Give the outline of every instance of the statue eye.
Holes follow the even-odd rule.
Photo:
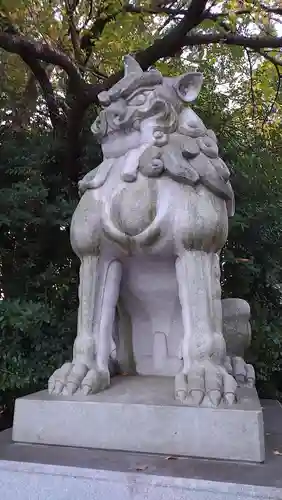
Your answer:
[[[147,93],[139,93],[132,97],[127,100],[127,104],[130,105],[136,106],[143,105],[145,102],[147,97]]]

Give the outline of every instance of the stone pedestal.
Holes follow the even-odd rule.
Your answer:
[[[282,406],[276,401],[262,401],[266,437],[266,456],[263,464],[182,457],[171,458],[167,455],[157,455],[120,451],[102,450],[57,446],[12,443],[10,430],[0,433],[0,500],[145,500],[255,500],[282,500]],[[32,413],[28,417],[32,422]],[[69,416],[65,415],[65,424]]]
[[[236,405],[229,407],[222,404],[217,408],[209,408],[185,406],[173,398],[173,378],[138,376],[134,377],[115,377],[109,389],[99,394],[85,397],[81,395],[55,397],[44,391],[16,400],[13,434],[13,440],[19,442],[130,451],[160,454],[262,462],[264,458],[264,439],[262,410],[255,389],[239,389],[239,401]]]

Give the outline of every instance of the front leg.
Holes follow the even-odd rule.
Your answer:
[[[83,390],[84,394],[95,393],[106,389],[110,384],[109,361],[113,345],[113,333],[116,309],[120,291],[120,286],[122,274],[122,267],[120,262],[116,260],[102,262],[99,277],[99,292],[96,299],[96,308],[97,314],[95,318],[95,327],[94,325],[96,348],[95,366],[90,370],[82,382]]]
[[[73,360],[64,364],[61,368],[57,369],[49,379],[48,387],[49,393],[58,395],[62,393],[66,393],[73,394],[79,389],[82,381],[88,372],[92,369],[95,358],[96,350],[96,344],[93,329],[95,310],[94,304],[98,286],[98,276],[99,256],[86,255],[81,257],[78,296],[79,294],[79,304],[77,324],[77,335],[74,343],[73,352]]]
[[[222,399],[231,405],[234,401],[237,384],[233,377],[228,373],[224,366],[226,354],[225,343],[222,333],[221,324],[220,279],[219,260],[217,254],[191,250],[185,251],[176,259],[176,272],[179,290],[179,298],[181,303],[184,334],[182,347],[183,369],[181,373],[176,376],[176,397],[183,400],[190,399],[192,404],[200,404],[207,399],[216,407]]]
[[[118,296],[121,276],[121,265],[117,262],[102,263],[100,257],[87,255],[81,258],[80,275],[78,321],[77,336],[74,343],[72,362],[66,363],[50,377],[48,387],[49,393],[60,394],[73,394],[80,389],[86,394],[97,392],[109,387],[110,379],[108,365],[111,348],[114,314]]]

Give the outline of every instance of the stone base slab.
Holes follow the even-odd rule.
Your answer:
[[[76,467],[64,467],[49,465],[12,462],[5,462],[0,460],[0,476],[1,500],[111,500],[239,500],[282,500],[282,489],[267,487],[259,487],[247,484],[241,485],[237,484],[205,481],[197,479],[188,479],[180,477],[167,477],[155,475],[145,475],[140,472],[132,472],[126,473],[107,470],[96,470],[84,468],[80,469]]]
[[[255,389],[244,388],[238,391],[239,402],[231,407],[222,404],[219,408],[188,407],[173,399],[173,378],[137,376],[135,377],[117,377],[113,379],[111,387],[102,393],[90,396],[50,396],[45,390],[16,400],[13,434],[13,440],[17,442],[117,450],[171,455],[260,462],[264,461],[264,438],[262,410]]]

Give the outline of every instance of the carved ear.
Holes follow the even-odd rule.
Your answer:
[[[189,102],[194,101],[197,97],[201,89],[203,81],[203,74],[196,72],[188,73],[177,78],[174,83],[174,87],[177,93],[181,100],[185,102]]]
[[[128,76],[130,74],[134,74],[139,75],[143,74],[142,68],[141,68],[139,64],[135,59],[134,57],[128,54],[129,55],[125,55],[123,59],[124,61],[124,76]]]

